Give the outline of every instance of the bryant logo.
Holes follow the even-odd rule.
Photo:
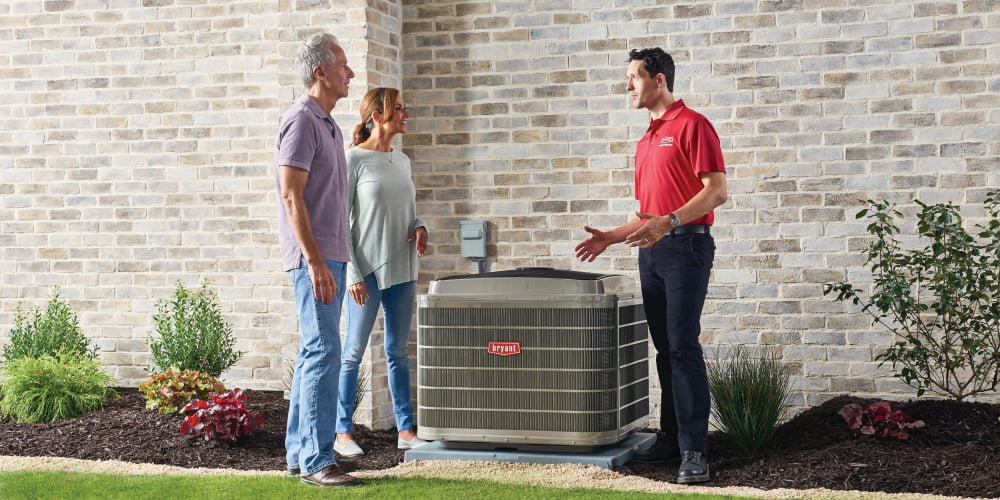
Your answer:
[[[516,355],[521,353],[520,344],[519,342],[489,342],[488,347],[488,353],[493,355],[504,356]]]
[[[672,146],[674,145],[674,137],[670,136],[672,137],[661,137],[659,147],[663,147]]]

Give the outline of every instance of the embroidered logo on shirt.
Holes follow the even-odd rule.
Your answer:
[[[662,137],[660,140],[659,147],[672,147],[674,144],[674,137],[670,136],[671,137]]]

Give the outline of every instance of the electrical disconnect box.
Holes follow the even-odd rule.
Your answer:
[[[477,220],[460,221],[461,257],[486,258],[486,250],[487,228],[486,221]]]

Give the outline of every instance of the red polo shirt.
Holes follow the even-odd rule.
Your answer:
[[[708,119],[686,107],[682,100],[677,100],[659,118],[651,121],[648,129],[637,145],[635,160],[635,191],[641,212],[662,216],[673,212],[693,198],[704,186],[699,177],[700,173],[717,172],[726,172],[719,137]],[[688,224],[712,225],[714,221],[714,211]]]

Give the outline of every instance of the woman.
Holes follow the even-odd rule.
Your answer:
[[[352,254],[347,269],[347,336],[344,346],[339,387],[335,451],[343,456],[364,455],[363,449],[352,439],[352,421],[359,365],[367,345],[380,304],[383,310],[385,330],[385,347],[389,384],[398,434],[398,449],[409,449],[428,444],[413,431],[413,411],[410,402],[410,380],[408,362],[408,342],[416,295],[417,257],[425,253],[428,238],[424,221],[415,216],[415,192],[409,158],[391,147],[393,136],[407,133],[408,112],[399,91],[391,88],[375,88],[366,93],[360,107],[362,123],[355,127],[353,137],[355,147],[347,152],[348,170],[348,212]]]

